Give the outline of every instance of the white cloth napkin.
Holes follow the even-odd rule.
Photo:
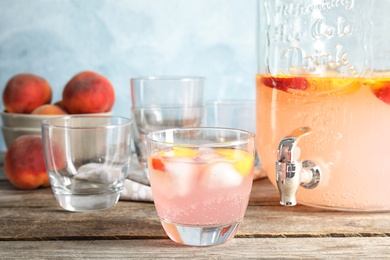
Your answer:
[[[120,196],[120,200],[148,201],[152,202],[153,198],[151,188],[149,184],[149,180],[144,170],[140,167],[136,158],[132,158],[130,172],[126,179],[125,178],[124,187]],[[108,164],[107,165],[99,163],[89,163],[84,165],[83,165],[77,170],[77,174],[75,174],[74,179],[83,181],[84,180],[102,184],[109,184],[114,182],[119,179],[123,177],[122,167],[116,167],[112,165]],[[76,185],[76,181],[74,185]]]
[[[148,201],[152,202],[153,198],[150,186],[145,185],[137,182],[130,179],[126,179],[125,181],[123,190],[120,197],[120,200],[124,200],[143,201]]]
[[[137,158],[133,157],[131,163],[131,167],[129,175],[125,181],[123,190],[120,197],[120,200],[147,201],[153,202],[153,198],[151,188],[149,184],[149,180],[144,170],[139,166]]]

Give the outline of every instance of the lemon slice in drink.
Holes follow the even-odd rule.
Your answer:
[[[371,76],[371,77],[364,78],[361,80],[363,85],[365,85],[371,87],[372,90],[378,90],[389,85],[390,79],[390,71],[381,71],[377,72],[373,72]]]
[[[190,148],[180,147],[173,147],[173,156],[176,157],[185,157],[194,158],[199,153],[198,150]]]
[[[233,161],[233,165],[236,170],[241,174],[245,176],[250,174],[253,169],[254,161],[254,157],[252,156],[248,153],[242,150],[234,149],[216,149],[215,152],[220,155],[221,155],[226,159],[230,161]]]
[[[153,168],[157,170],[164,171],[165,169],[165,160],[170,157],[180,157],[195,158],[199,152],[195,149],[188,148],[182,147],[172,147],[172,149],[167,151],[160,151],[156,157],[151,158],[149,163],[152,167]]]
[[[310,89],[315,95],[320,96],[336,96],[348,94],[354,92],[360,88],[360,83],[358,78],[351,78],[329,77],[312,77],[307,79],[310,84]]]
[[[185,157],[194,158],[199,153],[197,149],[188,148],[184,147],[172,147],[171,149],[167,151],[163,151],[159,152],[158,156],[165,157]]]

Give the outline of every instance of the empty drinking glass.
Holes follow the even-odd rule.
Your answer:
[[[129,172],[131,153],[131,131],[132,119],[112,116],[68,116],[44,120],[42,124],[42,130],[45,160],[54,194],[59,204],[63,209],[71,211],[93,211],[107,209],[116,204],[122,191],[124,182]]]
[[[205,79],[200,77],[143,77],[131,79],[132,117],[134,120],[134,142],[140,168],[131,172],[130,178],[134,180],[145,184],[149,184],[149,180],[147,166],[147,159],[145,135],[152,131],[177,127],[196,127],[201,126],[204,118],[205,109],[204,98],[204,85]]]

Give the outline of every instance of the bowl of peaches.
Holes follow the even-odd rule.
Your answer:
[[[114,88],[108,79],[102,75],[91,71],[83,71],[72,77],[66,84],[62,93],[62,100],[52,102],[52,89],[47,80],[40,76],[28,73],[23,73],[17,74],[10,78],[6,84],[3,91],[3,104],[5,109],[1,112],[2,126],[2,132],[6,146],[9,147],[18,136],[29,135],[41,135],[41,122],[45,119],[73,114],[104,115],[110,114],[115,100]]]

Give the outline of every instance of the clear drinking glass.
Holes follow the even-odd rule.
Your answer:
[[[67,116],[44,120],[42,124],[42,130],[45,160],[54,194],[60,206],[65,210],[82,212],[108,209],[117,203],[130,167],[131,149],[131,131],[132,119],[110,116]]]
[[[254,134],[246,131],[237,129],[200,127],[162,130],[148,133],[147,140],[148,164],[152,191],[156,209],[163,227],[170,238],[177,243],[196,246],[209,246],[223,243],[233,238],[244,216],[248,203],[252,186],[255,150],[254,141]]]
[[[132,117],[134,121],[134,144],[140,168],[131,172],[130,178],[134,180],[145,184],[149,184],[145,135],[150,132],[163,129],[179,127],[197,127],[202,125],[205,113],[204,94],[204,87],[205,79],[201,77],[179,77],[174,76],[170,77],[151,77],[131,78],[131,85],[132,111]]]

